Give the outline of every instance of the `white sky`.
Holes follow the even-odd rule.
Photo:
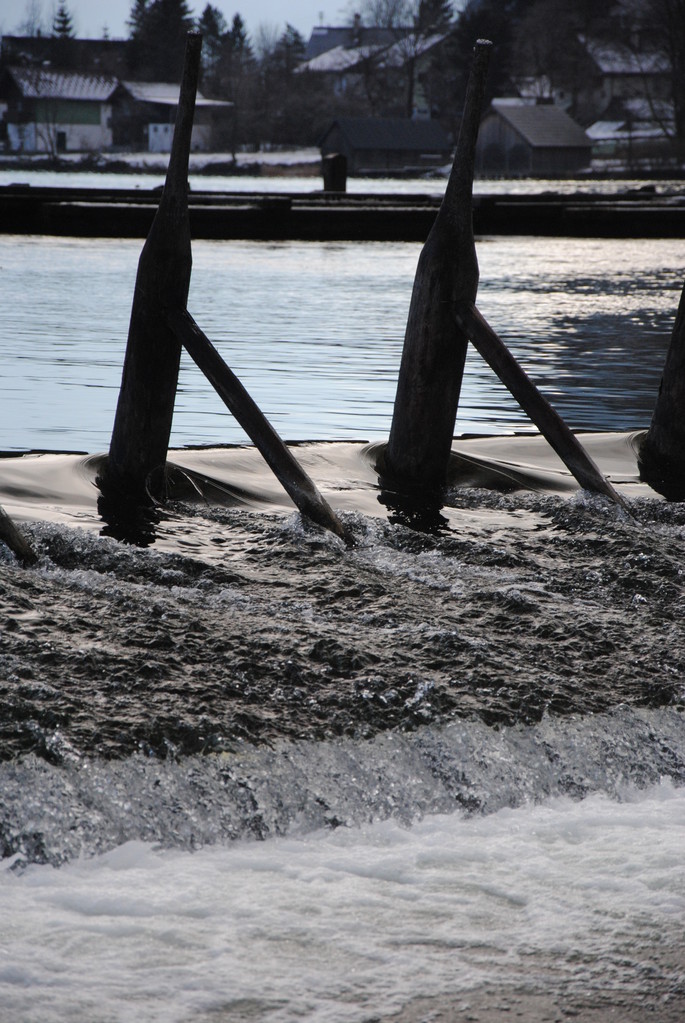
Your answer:
[[[338,25],[348,23],[352,6],[348,0],[259,0],[209,0],[223,13],[229,25],[236,11],[240,13],[250,33],[254,33],[261,22],[283,29],[288,21],[307,39],[316,24]],[[110,38],[125,38],[128,34],[126,24],[132,5],[132,0],[66,0],[78,37],[100,37],[106,24]],[[0,33],[14,34],[24,20],[31,0],[0,0]],[[49,29],[56,4],[55,0],[38,0],[44,19]],[[189,4],[195,16],[200,16],[208,0],[189,0]]]

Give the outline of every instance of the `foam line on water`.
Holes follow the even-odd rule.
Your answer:
[[[259,1020],[280,1023],[298,1020],[344,1023],[384,1018],[417,999],[446,999],[458,1019],[492,989],[502,1009],[517,990],[556,996],[568,1009],[591,993],[594,1006],[639,1000],[661,1020],[675,1019],[684,994],[678,980],[685,895],[685,790],[665,781],[641,790],[629,787],[620,802],[598,792],[581,801],[560,796],[483,816],[429,815],[409,829],[396,819],[278,838],[266,843],[241,842],[195,852],[163,851],[147,842],[129,841],[93,859],[79,859],[59,870],[37,865],[18,875],[11,870],[0,871],[3,912],[0,995],[6,1017],[30,1023],[70,1020],[162,1021]]]

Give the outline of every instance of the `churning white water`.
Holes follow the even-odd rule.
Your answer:
[[[564,797],[471,819],[459,813],[429,816],[409,829],[392,820],[300,836],[204,848],[196,852],[165,851],[135,840],[93,859],[76,860],[60,869],[34,865],[17,875],[6,860],[0,878],[3,921],[0,943],[0,1020],[30,1023],[113,1021],[262,1020],[360,1021],[387,1017],[413,999],[440,997],[458,1018],[468,1019],[473,996],[497,983],[501,1007],[509,990],[556,991],[569,1003],[590,988],[599,988],[610,1005],[613,991],[639,993],[644,980],[659,980],[663,1013],[677,1000],[685,905],[685,791],[665,782],[646,791],[626,790],[620,802],[598,793],[578,803]]]

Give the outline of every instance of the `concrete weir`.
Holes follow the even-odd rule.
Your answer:
[[[349,193],[323,192],[271,194],[261,193],[193,192],[189,197],[190,232],[195,239],[332,240],[425,241],[439,209],[441,196]],[[682,237],[685,233],[685,196],[632,190],[609,197],[580,192],[564,195],[546,192],[532,195],[480,194],[473,197],[473,220],[475,234],[510,234],[589,237]],[[5,233],[61,235],[90,237],[147,237],[159,200],[159,190],[50,187],[19,185],[0,186],[0,231]]]

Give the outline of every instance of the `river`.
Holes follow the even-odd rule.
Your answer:
[[[302,521],[191,363],[183,361],[172,443],[173,499],[147,548],[112,540],[98,513],[95,476],[112,427],[139,244],[134,242],[0,236],[3,318],[0,327],[0,503],[17,518],[40,556],[38,568],[25,571],[0,547],[0,1021],[44,1022],[385,1021],[539,1019],[678,1021],[685,1010],[682,933],[685,908],[685,789],[683,507],[665,503],[638,479],[634,449],[650,415],[682,283],[680,242],[479,238],[480,308],[583,440],[630,504],[635,519],[578,489],[489,371],[469,354],[445,505],[431,532],[417,532],[379,489],[373,461],[387,434],[418,246],[405,244],[195,243],[190,309],[343,518],[355,541],[353,549]]]

